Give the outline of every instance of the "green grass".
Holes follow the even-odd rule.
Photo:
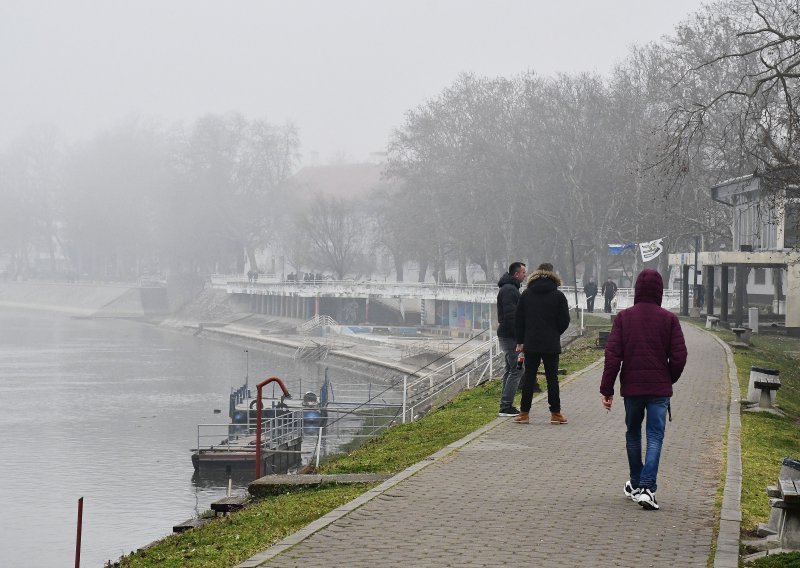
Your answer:
[[[228,568],[246,559],[369,489],[373,485],[338,485],[308,490],[297,490],[280,495],[253,500],[248,507],[238,513],[216,519],[204,526],[179,535],[168,536],[147,549],[122,558],[115,566],[122,568]],[[413,423],[394,426],[349,453],[332,458],[321,467],[321,473],[392,473],[400,471],[465,436],[496,418],[501,388],[500,381],[494,380],[458,395],[454,400]],[[593,347],[596,336],[595,330],[571,344],[562,355],[560,366],[570,373],[579,370],[602,356],[602,351]]]
[[[782,417],[767,413],[742,412],[741,446],[742,450],[742,497],[741,504],[743,520],[742,529],[745,534],[753,534],[759,522],[767,521],[770,510],[766,489],[767,485],[775,485],[783,457],[800,457],[800,430],[798,426],[800,411],[800,362],[793,352],[800,353],[800,339],[782,336],[761,335],[753,337],[751,349],[732,348],[739,381],[741,398],[746,396],[751,366],[774,368],[780,370],[781,386],[776,398],[776,403],[788,416]],[[720,334],[724,340],[731,341],[734,334],[723,330]]]
[[[744,536],[753,537],[758,523],[768,520],[770,509],[765,487],[776,484],[783,457],[800,457],[800,350],[800,338],[770,335],[756,335],[751,339],[752,346],[748,349],[732,347],[740,390],[739,395],[742,400],[746,397],[751,365],[780,370],[781,386],[776,399],[777,406],[785,412],[787,416],[778,416],[773,414],[742,412],[741,420],[742,484],[741,504],[742,516],[742,532]],[[800,552],[767,556],[748,564],[757,568],[800,567]],[[724,341],[731,342],[734,337],[730,331],[723,330],[715,333]]]
[[[800,568],[800,552],[793,552],[789,553],[772,555],[761,558],[748,565],[757,568]]]
[[[150,548],[122,558],[116,566],[123,568],[228,568],[267,548],[273,543],[287,536],[335,508],[353,499],[370,486],[354,486],[338,486],[313,489],[260,499],[238,513],[216,519],[201,527],[182,534],[166,537]]]

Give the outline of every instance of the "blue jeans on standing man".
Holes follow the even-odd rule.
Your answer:
[[[498,336],[499,344],[505,355],[505,371],[502,377],[502,391],[500,405],[500,411],[511,408],[513,405],[515,395],[523,372],[523,368],[517,368],[517,363],[516,340],[513,338]]]
[[[630,396],[624,398],[625,411],[626,435],[626,444],[630,473],[630,481],[633,487],[647,489],[655,493],[657,486],[657,476],[669,405],[670,397],[650,396]],[[642,423],[646,419],[646,447],[644,463],[642,461]]]

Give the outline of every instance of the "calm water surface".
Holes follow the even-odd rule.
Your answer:
[[[0,517],[0,566],[41,568],[73,566],[78,498],[84,497],[81,565],[93,568],[171,532],[171,526],[207,509],[210,502],[224,495],[227,482],[194,479],[189,450],[196,445],[196,424],[227,422],[227,393],[244,382],[245,356],[241,347],[188,336],[135,322],[73,318],[0,310],[0,446],[3,513]],[[271,374],[284,377],[292,394],[303,390],[318,389],[323,373],[317,364],[297,362],[285,356],[249,349],[250,386]],[[335,382],[364,381],[358,378],[337,376]]]

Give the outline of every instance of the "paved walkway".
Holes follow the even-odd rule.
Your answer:
[[[646,511],[624,497],[622,487],[627,478],[622,401],[618,396],[609,415],[601,406],[598,388],[602,368],[598,365],[562,387],[562,405],[571,423],[562,426],[550,425],[546,402],[541,396],[534,403],[531,426],[520,426],[499,418],[455,451],[447,450],[429,465],[420,464],[404,478],[369,495],[349,506],[350,512],[331,522],[324,518],[308,529],[239,566],[365,567],[384,566],[611,566],[648,567],[706,566],[713,539],[715,494],[722,474],[723,441],[728,414],[729,386],[725,351],[713,337],[684,324],[689,351],[689,362],[672,401],[673,421],[668,424],[659,477],[659,511]],[[328,524],[313,534],[312,529]]]

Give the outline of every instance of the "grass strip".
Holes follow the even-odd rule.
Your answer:
[[[741,495],[742,529],[743,536],[753,538],[759,522],[766,522],[771,512],[765,487],[776,484],[783,457],[800,457],[800,384],[800,338],[772,335],[753,335],[750,348],[731,347],[737,370],[740,400],[746,400],[751,366],[774,368],[780,370],[781,386],[776,399],[777,404],[787,415],[780,416],[764,412],[741,412],[742,491]],[[769,555],[750,564],[761,568],[769,568],[781,566],[794,566],[800,568],[800,553]],[[714,331],[723,341],[730,342],[735,338],[729,330]],[[743,410],[748,406],[742,402]]]

